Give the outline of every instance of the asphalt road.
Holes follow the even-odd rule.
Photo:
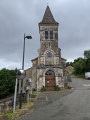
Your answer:
[[[43,94],[39,97],[47,97],[48,99],[48,100],[46,103],[45,101],[41,102],[37,101],[35,104],[33,112],[31,112],[26,115],[22,116],[19,120],[90,120],[90,80],[80,79],[73,78],[72,82],[72,86],[74,86],[74,88],[73,92],[71,91],[70,90],[68,96],[67,93],[62,93],[64,94],[58,93],[51,93]]]

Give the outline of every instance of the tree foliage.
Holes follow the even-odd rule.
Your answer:
[[[73,65],[74,69],[74,74],[79,75],[81,75],[85,73],[85,60],[83,58],[79,58],[81,59],[76,59],[78,60],[74,61]]]
[[[84,58],[89,59],[90,59],[90,50],[85,50],[84,53]]]
[[[67,62],[66,65],[69,66],[73,66],[74,68],[74,74],[79,75],[84,75],[86,71],[87,72],[90,72],[90,50],[85,50],[84,53],[84,58],[81,58],[81,57],[74,60],[74,62]]]
[[[67,62],[66,65],[66,67],[71,66],[73,66],[73,62]]]
[[[13,70],[9,70],[4,68],[5,69],[0,70],[0,99],[2,99],[12,95],[14,92],[15,87],[16,73],[17,69]]]

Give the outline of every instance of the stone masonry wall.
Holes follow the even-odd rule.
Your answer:
[[[0,100],[0,115],[6,112],[7,110],[12,109],[13,109],[13,105],[14,97],[13,96],[11,97]],[[17,105],[19,102],[19,97],[17,95]]]

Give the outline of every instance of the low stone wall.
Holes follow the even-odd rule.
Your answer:
[[[14,98],[13,96],[11,97],[0,100],[0,115],[8,110],[13,108],[13,104]],[[20,96],[17,96],[17,102],[16,102],[18,105],[19,97]]]

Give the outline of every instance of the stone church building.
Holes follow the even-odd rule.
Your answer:
[[[39,24],[40,42],[40,49],[38,51],[38,57],[32,60],[32,67],[26,70],[26,76],[24,80],[24,84],[23,89],[24,91],[28,90],[28,86],[27,84],[28,80],[32,79],[32,89],[38,90],[38,91],[43,88],[48,91],[54,91],[57,85],[58,88],[63,88],[64,86],[64,81],[66,77],[66,59],[62,58],[61,55],[61,50],[62,49],[58,48],[58,29],[59,23],[55,21],[55,20],[50,10],[49,6],[48,5],[47,7],[42,20]]]

